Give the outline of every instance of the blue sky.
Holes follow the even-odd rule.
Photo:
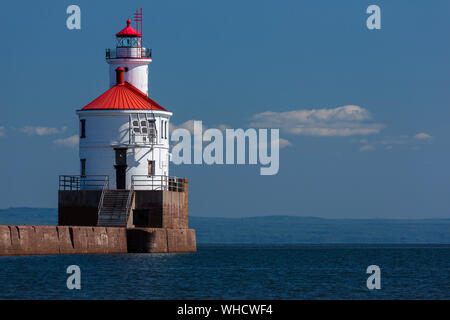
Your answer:
[[[235,128],[246,128],[255,124],[256,114],[271,112],[260,125],[280,124],[280,136],[291,144],[280,151],[280,172],[274,176],[259,176],[259,166],[171,165],[171,175],[190,177],[190,214],[197,216],[220,216],[293,215],[335,218],[415,218],[450,217],[450,150],[449,146],[450,56],[449,24],[450,2],[446,1],[337,1],[205,1],[146,1],[144,8],[144,44],[153,49],[153,61],[150,67],[150,96],[173,113],[172,122],[178,126],[190,120],[202,120],[207,127],[225,125]],[[75,111],[87,104],[108,88],[108,67],[104,60],[104,48],[114,47],[114,34],[123,28],[126,20],[141,5],[139,1],[45,1],[25,3],[12,1],[2,4],[1,17],[4,33],[0,55],[2,63],[0,115],[0,208],[15,206],[57,207],[57,178],[59,174],[77,174],[79,169],[78,149],[68,138],[78,134],[78,122]],[[314,115],[345,106],[357,106],[363,116],[361,120],[337,117],[305,123],[298,119],[306,112]],[[373,31],[366,29],[366,8],[371,4],[379,4],[382,14],[382,29]],[[82,18],[81,30],[67,30],[66,25],[66,8],[71,4],[80,5]]]

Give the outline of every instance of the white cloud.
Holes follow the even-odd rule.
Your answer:
[[[363,145],[365,146],[361,146],[359,150],[360,152],[371,151],[375,150],[375,147],[371,145]]]
[[[423,133],[419,133],[414,136],[415,139],[422,140],[428,140],[432,138],[432,136],[426,133],[422,132]]]
[[[194,121],[201,121],[199,120],[189,120],[184,122],[179,125],[177,125],[170,123],[169,126],[169,130],[171,134],[175,129],[181,128],[186,129],[192,134],[194,133]],[[223,124],[221,124],[210,128],[215,128],[223,132],[227,129],[232,129],[229,125]],[[209,128],[202,123],[202,130],[205,131]]]
[[[79,136],[77,135],[72,135],[74,136],[66,137],[68,138],[54,140],[54,144],[58,145],[59,146],[72,147],[72,148],[77,146],[79,143]]]
[[[250,148],[254,149],[261,148],[270,148],[272,144],[274,144],[278,143],[279,147],[279,149],[281,149],[292,146],[291,142],[285,139],[281,138],[279,138],[278,141],[274,140],[264,141],[260,141],[256,144],[254,145],[250,145]]]
[[[66,131],[67,127],[65,126],[59,129],[59,128],[50,127],[30,126],[26,126],[22,128],[21,127],[20,131],[29,135],[40,135],[38,136],[51,135],[61,133]]]
[[[222,124],[217,127],[220,131],[225,132],[226,129],[231,129],[231,127],[225,124]]]
[[[192,135],[194,131],[194,122],[197,121],[201,121],[199,120],[189,120],[179,125],[177,125],[170,123],[169,126],[169,132],[171,133],[176,129],[180,128],[187,129]],[[202,124],[203,131],[204,131],[208,128]]]
[[[280,149],[284,149],[283,148],[292,146],[292,145],[288,140],[280,138],[279,141],[279,145]]]
[[[0,126],[0,137],[5,136],[5,127],[4,126]]]
[[[186,129],[192,134],[194,133],[194,121],[200,121],[198,120],[189,120],[179,125],[177,125],[170,123],[169,126],[169,130],[171,134],[175,129],[177,129],[181,128]],[[292,146],[291,142],[285,139],[281,138],[278,139],[279,148],[281,149]],[[213,128],[219,130],[225,135],[226,128],[227,129],[234,129],[229,126],[230,125],[223,124],[221,124]],[[203,124],[203,121],[202,123],[202,128],[203,132],[207,130],[209,128]],[[195,144],[194,147],[195,149]]]
[[[373,123],[366,123],[372,118],[369,112],[365,109],[361,107],[353,105],[348,105],[340,107],[329,109],[296,110],[285,112],[276,112],[268,111],[256,114],[252,117],[252,121],[249,125],[252,127],[267,128],[279,128],[287,133],[297,135],[320,136],[345,136],[378,134],[385,125]]]
[[[358,141],[362,144],[360,151],[367,151],[370,150],[365,148],[368,146],[382,146],[383,149],[390,150],[401,147],[409,149],[418,150],[417,144],[420,144],[420,141],[431,141],[432,136],[426,133],[419,133],[415,135],[407,135],[403,134],[398,136],[390,136],[380,137],[380,139],[362,139]]]

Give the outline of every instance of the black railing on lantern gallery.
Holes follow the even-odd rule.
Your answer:
[[[118,56],[116,50],[112,50],[108,48],[105,53],[105,57],[108,59],[127,58],[141,58],[148,59],[152,58],[152,51],[151,49],[143,48],[134,48],[136,49],[135,53],[132,54],[132,56]]]
[[[109,183],[109,177],[106,175],[59,175],[59,190],[101,190],[108,189]]]

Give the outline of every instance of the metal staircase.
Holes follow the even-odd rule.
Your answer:
[[[119,227],[126,227],[127,225],[130,209],[134,194],[133,190],[103,190],[99,206],[98,215],[98,226]]]

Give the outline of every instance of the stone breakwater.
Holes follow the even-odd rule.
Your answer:
[[[48,226],[0,225],[0,255],[75,254],[112,254],[132,252],[147,253],[155,253],[196,252],[195,232],[193,229],[176,229],[154,228],[130,229],[114,227],[91,227],[69,226]]]
[[[181,229],[159,228],[135,228],[127,230],[127,236],[128,252],[139,253],[171,253],[196,252],[196,237],[194,229]]]
[[[0,227],[0,255],[21,255],[44,254],[90,254],[127,253],[126,232],[125,228],[95,227],[61,226],[20,226],[5,225]]]

